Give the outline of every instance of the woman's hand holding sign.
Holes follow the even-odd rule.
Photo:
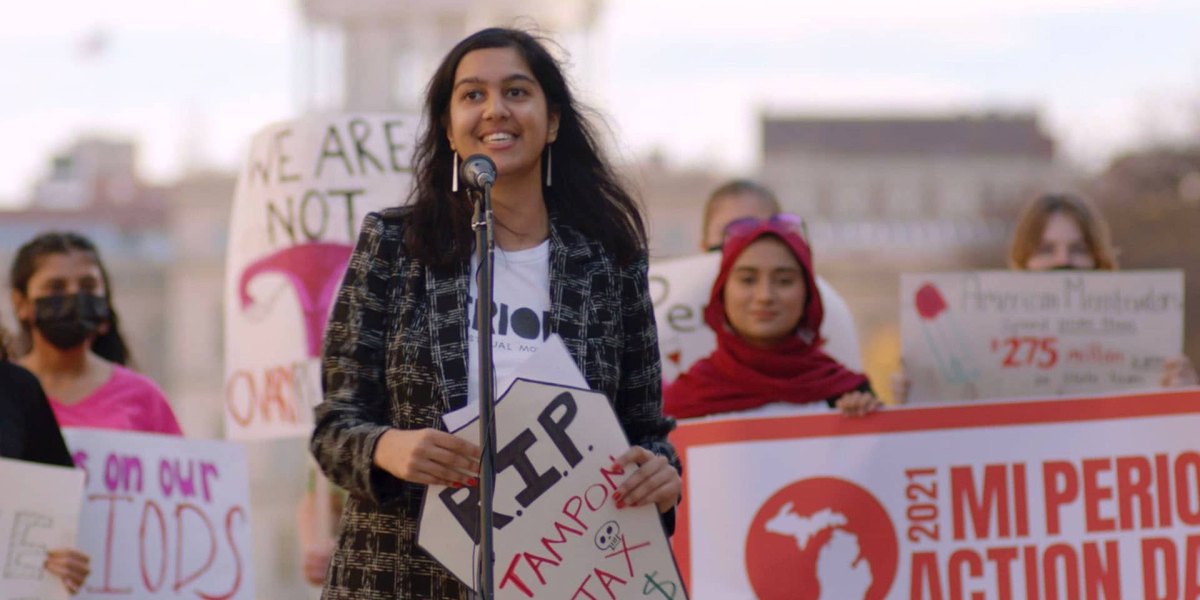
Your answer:
[[[883,406],[882,402],[871,393],[854,391],[845,394],[836,401],[836,406],[845,415],[851,417],[861,417],[877,410]]]
[[[641,506],[649,502],[656,504],[660,513],[666,513],[678,503],[682,489],[681,479],[678,473],[664,457],[656,455],[641,447],[633,446],[617,459],[615,467],[620,468],[634,464],[638,465],[638,470],[621,483],[613,497],[618,503],[618,508],[625,506]]]
[[[61,579],[69,592],[73,595],[79,591],[90,572],[90,559],[88,555],[74,548],[61,548],[48,551],[44,566],[45,570]]]
[[[481,449],[477,446],[448,433],[430,428],[418,430],[390,429],[379,440],[374,453],[374,463],[397,478],[414,483],[459,487],[476,485],[480,466]]]
[[[1191,361],[1187,356],[1178,356],[1167,360],[1164,365],[1163,371],[1161,377],[1161,385],[1165,388],[1174,388],[1194,386],[1199,383],[1196,370]]]

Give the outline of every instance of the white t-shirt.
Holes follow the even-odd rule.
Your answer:
[[[496,379],[495,393],[498,399],[512,382],[512,376],[521,365],[539,350],[550,333],[548,320],[550,307],[549,276],[549,239],[537,247],[509,253],[497,248],[494,257],[494,304],[492,337],[494,366]],[[473,254],[471,262],[470,297],[467,308],[470,321],[468,329],[468,406],[477,406],[479,393],[478,332],[475,301],[478,295],[477,260]]]

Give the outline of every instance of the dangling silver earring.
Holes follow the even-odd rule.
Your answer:
[[[456,151],[452,151],[453,158],[452,161],[452,192],[459,192],[458,175],[458,156]]]
[[[545,181],[546,187],[551,187],[552,183],[552,145],[547,145],[546,149],[547,151],[547,158],[546,177]]]

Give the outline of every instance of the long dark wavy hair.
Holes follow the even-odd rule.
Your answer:
[[[106,360],[126,367],[133,362],[131,354],[120,332],[118,316],[113,306],[113,291],[108,273],[96,247],[89,239],[80,234],[72,232],[47,232],[36,237],[19,248],[10,271],[10,281],[13,288],[28,299],[29,283],[38,268],[42,258],[55,254],[67,254],[73,251],[80,251],[89,254],[100,271],[108,303],[109,314],[107,333],[96,337],[90,349]],[[23,321],[21,325],[24,336],[23,344],[27,349],[33,324]]]
[[[405,248],[412,257],[434,266],[450,266],[469,259],[475,239],[470,226],[473,206],[465,191],[452,193],[452,152],[446,130],[456,71],[462,58],[473,50],[511,47],[523,58],[546,95],[548,109],[561,115],[557,135],[553,148],[553,186],[543,186],[543,196],[549,213],[599,243],[622,265],[647,255],[646,231],[639,205],[602,155],[589,116],[592,112],[579,104],[572,94],[561,67],[539,38],[518,29],[490,28],[479,31],[458,43],[445,57],[426,88],[423,115],[423,130],[414,156],[415,184],[409,203],[405,208]]]

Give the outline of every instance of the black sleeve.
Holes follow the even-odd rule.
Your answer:
[[[624,342],[620,365],[621,378],[615,404],[618,418],[630,442],[666,459],[677,472],[682,472],[681,463],[673,446],[668,440],[668,435],[676,426],[675,420],[662,413],[662,377],[656,325],[652,301],[649,293],[648,260],[643,258],[622,270],[622,299],[621,314],[624,325]],[[674,535],[676,520],[675,507],[660,515],[663,526],[668,536]]]
[[[66,446],[59,427],[48,400],[39,382],[33,374],[18,366],[9,364],[6,369],[11,372],[9,379],[13,384],[14,399],[23,413],[25,429],[23,433],[24,443],[18,458],[32,462],[69,467],[74,467],[73,460]]]
[[[850,391],[854,392],[863,392],[875,395],[869,381],[865,381],[865,382],[853,390]],[[836,408],[837,402],[844,394],[843,394],[829,398],[826,400],[830,408]]]
[[[315,408],[315,426],[309,447],[326,477],[335,484],[358,497],[368,499],[379,507],[401,498],[410,483],[396,478],[374,465],[374,453],[380,437],[389,430],[387,410],[388,396],[385,377],[385,333],[388,315],[389,287],[395,267],[394,260],[401,242],[398,229],[390,228],[379,213],[370,213],[364,218],[357,246],[352,255],[325,330],[322,358],[323,401]]]

